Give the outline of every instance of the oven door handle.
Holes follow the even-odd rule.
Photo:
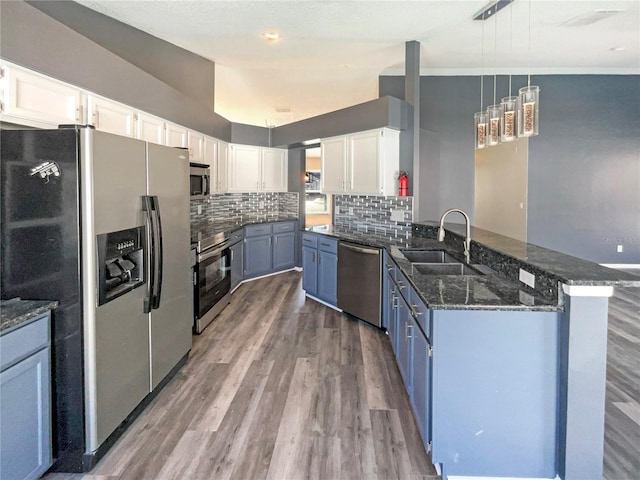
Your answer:
[[[224,244],[212,250],[206,250],[202,253],[197,256],[197,260],[199,263],[210,258],[214,256],[219,255],[226,249],[228,248],[228,242],[225,242]]]

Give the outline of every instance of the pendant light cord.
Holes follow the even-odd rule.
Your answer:
[[[512,2],[509,6],[510,12],[510,31],[509,29],[510,36],[510,47],[509,49],[510,59],[511,61],[512,53],[512,43],[513,36],[512,32],[513,16],[513,4]],[[512,76],[510,72],[509,77],[509,97],[513,96],[512,95]]]
[[[528,56],[529,64],[528,83],[528,87],[530,87],[530,81],[531,73],[530,75],[531,67],[531,13],[531,0],[529,0],[528,5],[528,48],[529,52]]]
[[[494,80],[493,105],[496,105],[496,91],[497,85],[496,87],[497,73],[497,14],[494,18]]]
[[[484,80],[484,26],[485,24],[483,19],[482,23],[482,27],[481,50],[481,81],[480,83],[481,89],[480,101],[481,103],[479,112],[483,110],[483,94],[484,90],[483,86]]]

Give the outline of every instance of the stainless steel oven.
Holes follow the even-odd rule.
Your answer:
[[[231,281],[230,276],[231,272],[229,240],[225,239],[197,253],[194,275],[194,332],[200,334],[222,310],[230,302],[230,287]]]

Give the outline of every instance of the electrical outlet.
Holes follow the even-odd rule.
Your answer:
[[[259,208],[262,209],[264,208],[264,201],[259,201]]]
[[[352,216],[353,214],[354,216],[354,211],[353,207],[348,207],[348,214]]]
[[[339,215],[340,213],[340,208],[339,206],[335,206],[334,209],[334,213],[335,215]]]
[[[531,288],[535,288],[535,275],[522,269],[519,269],[519,280],[523,283],[531,287]]]
[[[203,206],[199,205],[197,207],[197,213],[198,215],[202,214],[202,207]]]
[[[617,245],[617,253],[623,253],[624,249],[624,246],[622,245]]]

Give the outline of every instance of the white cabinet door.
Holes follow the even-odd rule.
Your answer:
[[[217,175],[216,179],[218,192],[226,192],[228,189],[228,174],[229,152],[229,146],[226,142],[218,141],[217,170]]]
[[[345,191],[346,183],[346,168],[347,140],[347,136],[340,136],[321,140],[321,155],[322,167],[321,190],[327,193],[340,193]]]
[[[189,130],[187,134],[187,143],[189,151],[189,158],[190,162],[203,163],[204,159],[204,149],[205,135]]]
[[[347,186],[347,192],[355,194],[382,194],[382,188],[380,182],[380,148],[381,130],[374,130],[376,131],[365,132],[348,136],[348,144],[349,153],[347,170],[349,171]]]
[[[281,149],[261,148],[261,162],[262,182],[260,186],[262,191],[287,191],[287,151]]]
[[[260,163],[260,147],[233,144],[229,146],[230,155],[229,170],[229,179],[228,192],[252,192],[259,191],[261,182]]]
[[[98,130],[129,137],[134,137],[135,110],[107,99],[89,94],[88,99],[88,111],[90,112],[89,123]]]
[[[165,145],[173,147],[187,147],[187,129],[178,125],[166,122],[165,125]]]
[[[0,119],[12,123],[47,128],[54,128],[61,124],[80,124],[86,122],[85,107],[83,103],[84,95],[81,90],[61,82],[33,73],[5,65],[1,68],[3,72],[4,96],[3,101],[4,107],[0,115]]]
[[[148,114],[138,113],[137,115],[136,130],[136,138],[149,142],[159,144],[164,144],[164,122],[162,119]]]

